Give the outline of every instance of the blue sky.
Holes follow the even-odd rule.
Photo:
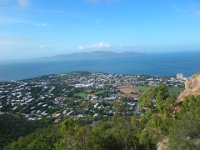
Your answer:
[[[157,52],[195,50],[200,50],[200,0],[56,0],[0,0],[0,60],[4,60],[30,58],[35,58],[79,51],[105,50],[120,51]]]

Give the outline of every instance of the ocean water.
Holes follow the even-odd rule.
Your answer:
[[[133,74],[137,75],[144,74],[159,76],[174,76],[179,72],[183,73],[187,77],[188,77],[195,73],[200,72],[200,52],[186,52],[182,53],[172,53],[150,54],[120,57],[98,58],[92,59],[86,58],[88,59],[72,59],[68,58],[64,59],[55,59],[33,60],[29,62],[23,62],[4,64],[0,64],[0,80],[17,80],[24,79],[50,74],[63,73],[75,71],[79,71],[102,72],[114,73],[129,74]]]

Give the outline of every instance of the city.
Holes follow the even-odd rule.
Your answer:
[[[117,74],[101,73],[79,72],[72,72],[72,73],[49,75],[25,80],[8,82],[0,82],[0,108],[1,114],[6,113],[17,113],[22,115],[29,120],[39,120],[43,118],[53,118],[54,122],[56,123],[67,117],[72,117],[84,119],[92,118],[97,120],[98,119],[115,115],[115,107],[114,109],[115,102],[122,102],[126,107],[126,115],[130,115],[134,114],[139,115],[143,112],[138,105],[138,95],[146,90],[149,86],[158,86],[161,82],[170,88],[177,88],[181,91],[184,85],[184,78],[180,78],[180,74],[176,77],[159,77],[143,75],[127,75]]]

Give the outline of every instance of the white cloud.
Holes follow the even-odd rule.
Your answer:
[[[79,44],[78,49],[81,50],[85,49],[85,46],[81,45],[80,46]]]
[[[101,42],[91,45],[79,45],[78,48],[80,50],[97,50],[108,49],[112,47],[111,45],[103,42]]]
[[[28,6],[29,2],[29,0],[17,0],[17,4],[22,8],[26,8]]]
[[[29,5],[30,1],[31,0],[0,0],[0,5],[8,5],[8,6],[13,4],[16,3],[19,7],[24,8],[25,8]]]

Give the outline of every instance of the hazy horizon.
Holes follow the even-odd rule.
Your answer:
[[[200,45],[199,41],[200,37],[200,3],[195,0],[170,0],[166,1],[154,0],[151,1],[147,0],[138,1],[128,0],[79,0],[75,1],[65,0],[56,1],[26,0],[0,0],[0,60],[4,61],[24,59],[30,59],[53,56],[61,54],[66,54],[76,52],[80,52],[100,50],[104,50],[117,52],[130,51],[146,53],[179,52],[192,50],[193,51],[200,50]]]
[[[40,56],[32,57],[14,58],[0,59],[0,65],[12,64],[17,63],[31,63],[43,61],[47,62],[57,58],[59,60],[65,59],[66,60],[70,59],[70,60],[75,58],[76,54],[77,54],[80,56],[75,59],[80,60],[81,60],[81,56],[80,55],[85,53],[85,56],[84,54],[83,58],[87,56],[87,54],[95,54],[96,57],[93,58],[97,58],[99,57],[97,52],[105,52],[105,56],[107,52],[110,53],[122,54],[125,53],[133,53],[133,56],[136,57],[140,55],[147,55],[147,57],[152,55],[156,56],[157,55],[166,55],[166,53],[169,57],[175,55],[182,54],[186,54],[186,55],[191,53],[192,55],[197,54],[195,55],[200,55],[200,50],[194,50],[176,51],[172,51],[174,50],[168,51],[153,51],[149,52],[139,51],[123,50],[119,51],[111,50],[87,50],[83,51],[72,51],[64,53],[60,53],[49,55]],[[108,57],[104,57],[106,58],[110,57],[111,58],[110,54]],[[72,57],[66,57],[68,56],[74,56]],[[102,58],[103,58],[103,56],[99,56]],[[122,56],[123,58],[123,55]]]

